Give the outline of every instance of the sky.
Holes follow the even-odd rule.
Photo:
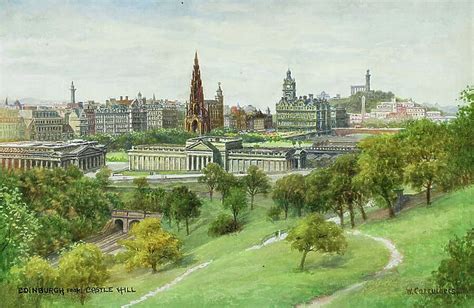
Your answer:
[[[297,95],[318,94],[323,91],[333,95],[349,96],[351,85],[365,84],[365,71],[370,68],[372,89],[394,92],[398,97],[411,98],[420,103],[455,105],[460,91],[473,82],[473,28],[474,6],[472,1],[297,1],[254,0],[250,1],[173,1],[106,1],[16,1],[0,0],[0,97],[12,99],[30,97],[61,102],[70,100],[69,88],[72,79],[77,88],[76,97],[78,101],[93,100],[102,102],[111,97],[127,96],[135,97],[139,91],[147,97],[188,100],[194,53],[198,52],[206,100],[214,97],[218,82],[222,82],[225,104],[253,105],[263,109],[270,105],[272,110],[281,96],[282,83],[288,67],[296,79]]]

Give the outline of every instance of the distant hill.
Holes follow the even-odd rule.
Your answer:
[[[332,105],[338,107],[345,107],[348,113],[361,113],[361,97],[364,95],[366,98],[366,110],[368,113],[371,109],[375,108],[378,103],[385,101],[391,101],[395,95],[391,92],[386,92],[378,90],[379,91],[372,91],[368,93],[359,92],[346,98],[337,99],[333,99],[329,100]]]
[[[448,115],[456,115],[458,111],[459,108],[460,107],[451,105],[452,106],[436,106],[437,108],[443,112]]]

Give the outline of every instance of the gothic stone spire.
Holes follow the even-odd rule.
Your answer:
[[[202,134],[209,132],[210,123],[208,115],[208,112],[204,103],[204,98],[198,58],[196,50],[194,62],[192,77],[190,88],[190,96],[189,103],[187,109],[187,114],[185,122],[185,126],[186,130],[192,132],[196,132]]]

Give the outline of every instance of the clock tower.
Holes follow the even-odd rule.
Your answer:
[[[291,77],[291,72],[289,68],[283,83],[283,98],[286,98],[287,101],[292,101],[296,99],[296,84],[295,79]]]

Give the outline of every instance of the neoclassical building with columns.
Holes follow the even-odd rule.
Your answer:
[[[60,141],[56,142],[34,141],[16,142],[0,143],[0,168],[9,169],[51,168],[61,167],[66,168],[71,165],[75,165],[85,172],[98,169],[104,165],[106,152],[105,146],[101,145],[94,141],[73,140],[64,142]]]
[[[144,145],[136,146],[128,151],[130,170],[137,171],[163,171],[196,172],[207,166],[211,162],[217,163],[222,166],[224,170],[235,173],[239,173],[246,172],[249,166],[253,165],[257,166],[266,172],[283,172],[289,170],[306,168],[306,152],[300,149],[292,148],[245,148],[243,147],[241,138],[226,137],[213,137],[205,136],[188,139],[185,146],[167,145]]]

